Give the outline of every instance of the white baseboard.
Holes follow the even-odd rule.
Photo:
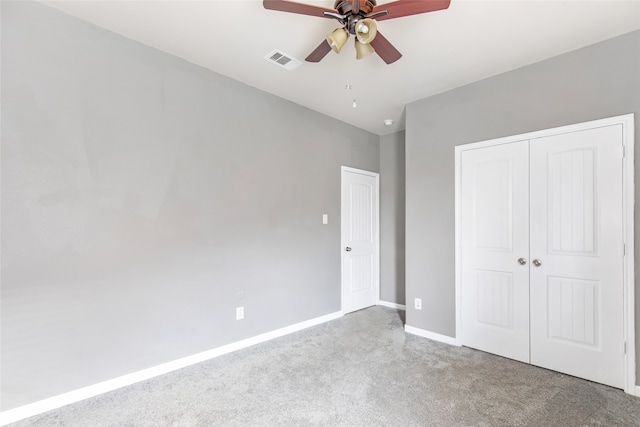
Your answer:
[[[256,336],[169,362],[129,374],[78,389],[0,413],[0,427],[11,423],[74,403],[142,381],[202,362],[226,354],[286,335],[342,317],[344,313],[340,311],[292,325]]]
[[[460,346],[456,338],[451,337],[439,334],[421,329],[417,328],[407,325],[405,325],[405,332],[409,333],[429,339],[456,346]]]
[[[402,304],[394,303],[380,300],[377,304],[378,305],[405,311],[406,310],[406,306]]]
[[[635,388],[635,396],[640,397],[640,385],[636,385]]]

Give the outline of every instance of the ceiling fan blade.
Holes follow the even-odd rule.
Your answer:
[[[318,62],[324,58],[332,49],[326,39],[304,59],[308,62]]]
[[[360,9],[360,0],[352,0],[352,13],[354,14],[358,14]]]
[[[386,10],[389,14],[376,18],[377,21],[392,19],[406,16],[431,12],[448,8],[450,4],[450,0],[398,0],[396,1],[376,6],[371,13],[374,13]]]
[[[325,12],[336,14],[338,12],[334,9],[328,9],[316,6],[284,0],[263,0],[263,5],[265,9],[286,12],[294,13],[313,16],[329,18],[333,18],[335,17],[325,15]]]
[[[402,54],[378,31],[374,39],[369,43],[374,49],[377,54],[382,58],[385,63],[390,64],[396,61],[402,57]]]

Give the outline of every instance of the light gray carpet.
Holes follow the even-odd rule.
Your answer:
[[[640,425],[640,398],[629,396],[619,390],[466,348],[454,347],[404,333],[399,311],[381,307],[372,307],[337,320],[72,405],[13,424],[17,426],[397,426],[481,426],[526,425],[531,426]]]

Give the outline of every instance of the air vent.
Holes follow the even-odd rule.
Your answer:
[[[281,51],[277,50],[273,50],[263,58],[266,60],[274,64],[284,68],[290,71],[302,65],[302,62]]]

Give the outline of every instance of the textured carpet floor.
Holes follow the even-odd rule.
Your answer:
[[[400,312],[382,307],[374,307],[345,316],[340,319],[87,400],[14,424],[18,426],[383,426],[484,426],[525,425],[529,426],[640,425],[640,398],[629,396],[619,390],[470,349],[450,346],[404,333]]]

